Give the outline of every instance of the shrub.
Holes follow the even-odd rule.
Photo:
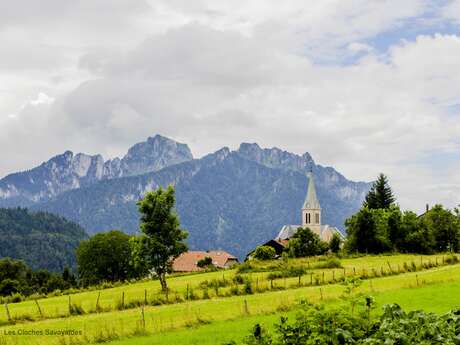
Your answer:
[[[271,260],[275,259],[276,255],[275,249],[269,246],[261,246],[257,247],[253,255],[254,258],[260,260]]]
[[[253,291],[252,284],[248,279],[245,283],[244,288],[243,287],[244,294],[253,294]]]
[[[85,312],[82,306],[78,304],[72,303],[69,306],[69,313],[72,315],[81,315],[85,314]]]
[[[247,261],[243,263],[238,265],[237,268],[237,272],[240,273],[245,273],[255,271],[257,271],[257,268],[249,261]]]
[[[302,266],[289,266],[279,271],[271,272],[267,277],[268,280],[279,279],[279,278],[298,277],[303,275],[306,273],[306,269]]]
[[[281,317],[280,321],[275,327],[274,332],[269,333],[259,325],[255,326],[248,337],[243,340],[244,345],[280,345],[287,344],[292,345],[315,344],[354,344],[358,345],[371,344],[457,344],[460,333],[458,317],[460,310],[454,310],[443,315],[418,311],[405,312],[396,304],[383,306],[383,312],[379,318],[374,318],[370,312],[373,305],[373,297],[366,297],[364,305],[365,311],[356,315],[352,315],[342,309],[331,310],[320,306],[312,307],[306,306],[305,310],[299,314],[294,321],[289,322],[287,317]],[[237,344],[235,341],[228,344]]]
[[[245,282],[245,278],[241,275],[238,274],[233,277],[233,282],[236,284],[243,284]]]
[[[343,266],[341,264],[340,260],[336,258],[330,258],[325,261],[319,262],[314,265],[315,268],[342,268]]]
[[[197,266],[201,268],[205,268],[213,265],[211,257],[205,256],[207,257],[205,257],[197,262]]]

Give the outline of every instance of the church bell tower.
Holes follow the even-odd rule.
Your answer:
[[[306,198],[304,204],[302,208],[302,227],[307,227],[315,233],[321,237],[321,207],[317,197],[316,192],[313,175],[311,171],[308,175],[308,188]]]

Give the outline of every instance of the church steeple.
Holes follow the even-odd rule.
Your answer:
[[[306,198],[303,207],[303,209],[321,209],[321,207],[317,197],[316,192],[313,175],[311,171],[307,174],[308,178],[308,186]]]
[[[307,227],[319,235],[321,234],[321,207],[318,199],[316,193],[313,174],[310,171],[307,176],[308,176],[308,188],[306,198],[304,204],[302,208],[302,227]]]

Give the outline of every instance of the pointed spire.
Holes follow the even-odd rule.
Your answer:
[[[310,171],[307,176],[308,176],[308,189],[305,201],[303,207],[303,209],[320,209],[321,207],[317,197],[316,192],[313,175],[314,174]]]

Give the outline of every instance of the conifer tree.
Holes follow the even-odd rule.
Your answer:
[[[381,173],[373,184],[370,190],[366,196],[363,206],[372,209],[389,209],[391,205],[393,205],[396,200],[394,196],[390,186],[389,186],[387,177]]]

